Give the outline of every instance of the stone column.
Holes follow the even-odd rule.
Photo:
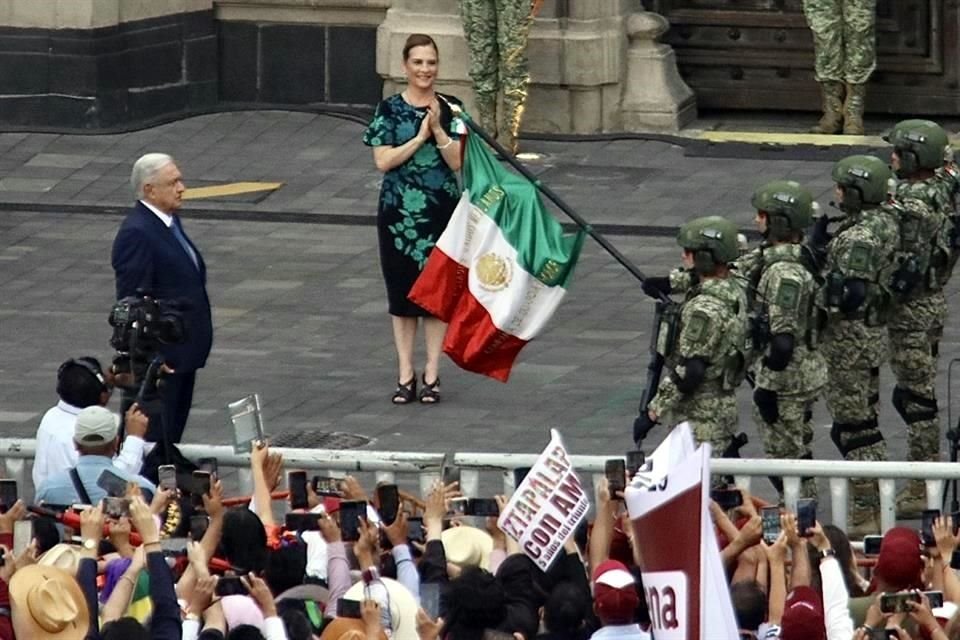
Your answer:
[[[619,110],[624,70],[625,37],[622,20],[635,3],[631,0],[581,0],[567,1],[547,0],[531,31],[528,53],[530,61],[531,85],[522,127],[523,131],[570,133],[589,133],[617,130],[622,127]],[[469,58],[460,20],[458,0],[394,0],[377,33],[377,70],[384,79],[384,95],[395,93],[404,87],[401,52],[404,41],[410,33],[421,32],[434,36],[440,50],[440,72],[437,88],[462,98],[468,110],[473,108],[472,88],[468,72]]]
[[[695,95],[681,78],[677,69],[675,53],[669,45],[657,43],[657,39],[669,29],[669,23],[663,16],[646,10],[631,14],[627,20],[627,32],[629,43],[622,107],[623,127],[629,131],[644,131],[653,130],[676,131],[696,119]]]
[[[3,0],[0,4],[0,123],[80,128],[99,128],[158,117],[214,104],[217,99],[217,42],[211,0]]]

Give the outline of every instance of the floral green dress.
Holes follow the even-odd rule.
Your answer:
[[[432,136],[409,160],[384,174],[381,187],[377,223],[381,265],[388,297],[389,313],[396,316],[430,316],[428,312],[406,298],[436,243],[449,221],[460,195],[460,188],[455,174],[444,161]],[[383,100],[378,106],[373,119],[364,134],[363,143],[369,146],[400,146],[416,136],[427,110],[409,105],[399,93]],[[444,126],[452,139],[459,139],[452,123],[445,122]],[[450,103],[461,105],[461,101],[453,96],[443,95]]]

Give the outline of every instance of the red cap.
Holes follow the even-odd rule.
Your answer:
[[[323,504],[325,512],[329,515],[339,511],[340,507],[341,499],[335,497],[327,496],[323,496]]]
[[[599,565],[594,572],[593,578],[594,588],[594,600],[597,615],[604,624],[623,624],[633,622],[635,611],[639,603],[639,597],[636,590],[636,583],[632,575],[624,564],[616,560],[606,560]]]
[[[820,597],[815,590],[807,586],[800,586],[792,590],[788,595],[785,604],[785,608],[781,620],[781,640],[826,640],[827,636],[822,605]]]
[[[922,573],[924,564],[921,554],[921,541],[916,531],[905,527],[894,527],[884,534],[873,575],[897,590],[916,588],[922,588]]]

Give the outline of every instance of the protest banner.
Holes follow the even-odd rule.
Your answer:
[[[521,484],[516,490],[498,519],[499,528],[518,542],[521,548],[542,570],[546,570],[578,525],[586,516],[589,506],[589,500],[573,468],[568,454],[557,431],[551,429],[551,440]]]
[[[667,469],[654,467],[655,476],[644,483],[645,487],[629,486],[625,493],[626,505],[643,558],[642,574],[646,599],[652,623],[653,636],[658,640],[708,640],[738,637],[738,630],[717,543],[708,509],[710,481],[709,463],[710,447],[704,444],[691,453],[693,439],[687,424],[678,425],[653,455],[654,460],[669,460]]]

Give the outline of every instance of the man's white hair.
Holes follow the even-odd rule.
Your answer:
[[[157,153],[148,153],[139,158],[134,164],[132,169],[130,182],[135,197],[139,199],[144,197],[143,189],[146,184],[150,182],[163,167],[174,162],[173,158],[167,154]]]

